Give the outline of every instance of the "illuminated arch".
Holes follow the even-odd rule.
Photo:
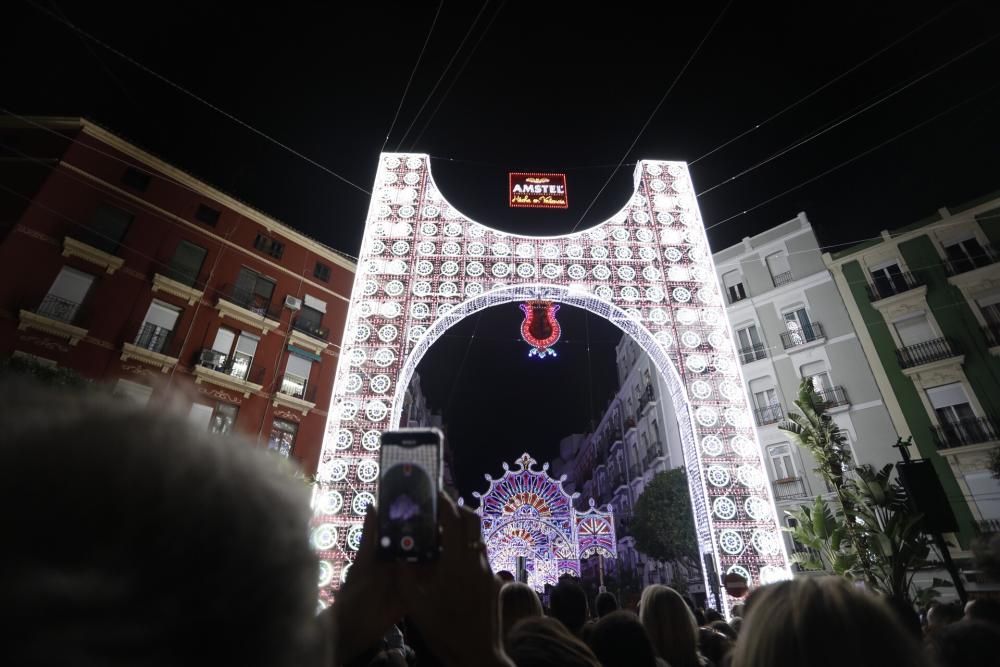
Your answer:
[[[328,598],[342,579],[360,538],[362,516],[376,493],[378,433],[397,424],[409,378],[429,346],[455,322],[490,305],[537,297],[576,305],[610,320],[633,338],[649,354],[666,383],[677,414],[701,553],[711,556],[719,573],[739,572],[753,585],[790,576],[772,497],[714,267],[686,163],[642,160],[635,168],[633,194],[623,209],[603,223],[573,234],[546,237],[510,234],[476,223],[448,203],[434,183],[426,154],[381,155],[349,308],[320,461],[313,541],[321,557],[321,597]]]

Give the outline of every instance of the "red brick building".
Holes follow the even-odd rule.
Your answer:
[[[47,118],[5,123],[0,130],[0,270],[0,357],[27,356],[42,364],[54,364],[114,385],[116,393],[144,403],[179,410],[201,427],[220,432],[233,431],[299,460],[308,473],[316,470],[355,268],[352,260],[155,157],[93,123],[77,118]]]

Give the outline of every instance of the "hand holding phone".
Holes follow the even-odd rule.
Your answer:
[[[443,435],[437,428],[410,428],[383,432],[381,439],[379,490],[378,489],[379,518],[377,552],[381,560],[400,560],[408,562],[422,562],[436,559],[438,554],[438,492],[441,487]]]

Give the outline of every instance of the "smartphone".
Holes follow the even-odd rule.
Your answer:
[[[441,487],[443,435],[437,428],[407,428],[383,432],[381,439],[378,502],[379,509],[378,552],[380,559],[422,562],[436,559],[439,551],[437,520],[438,492]]]

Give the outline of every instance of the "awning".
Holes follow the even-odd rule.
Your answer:
[[[321,356],[314,353],[291,344],[287,346],[288,351],[293,354],[302,358],[315,362],[321,362]]]

